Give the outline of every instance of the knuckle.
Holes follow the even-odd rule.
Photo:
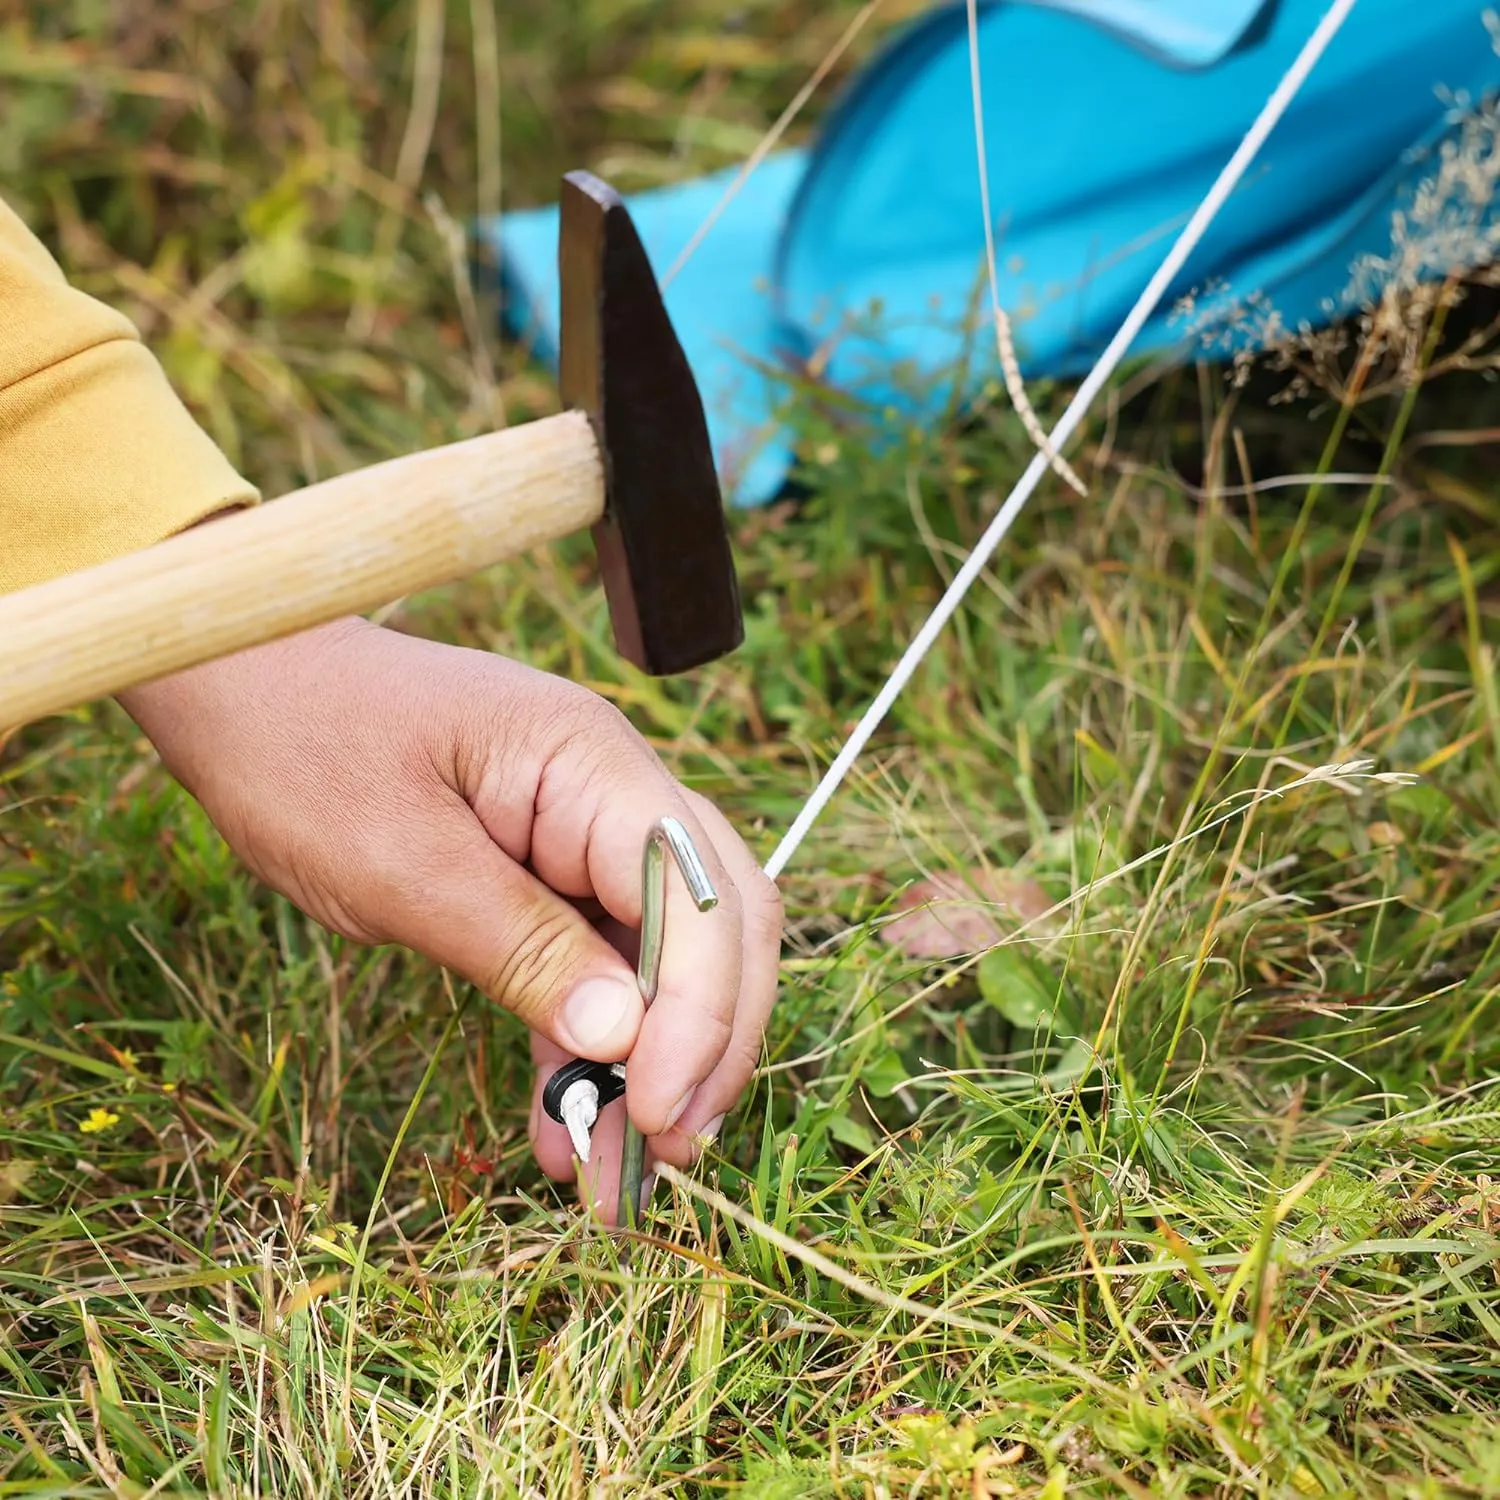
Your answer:
[[[551,762],[589,761],[603,750],[619,746],[635,734],[624,714],[599,694],[565,679],[519,663],[477,654],[463,677],[457,739],[461,782],[467,785],[502,768],[506,779],[512,779],[523,766],[535,771]]]
[[[747,1028],[736,1038],[731,1051],[736,1075],[747,1081],[758,1072],[762,1062],[764,1048],[765,1026],[764,1022],[753,1027]]]
[[[780,932],[784,924],[784,904],[780,887],[765,872],[713,802],[701,793],[689,788],[679,788],[680,792],[692,812],[706,828],[719,828],[728,842],[720,841],[720,861],[737,869],[742,867],[747,873],[734,881],[744,922],[760,935],[770,929]]]
[[[758,867],[739,882],[740,915],[745,945],[759,949],[772,944],[779,945],[784,930],[785,912],[783,897],[777,886]]]
[[[497,1003],[530,1025],[547,1017],[564,993],[577,954],[574,917],[569,909],[539,911],[530,929],[501,956],[484,985],[485,992]]]
[[[634,731],[624,713],[608,700],[588,690],[569,683],[561,683],[555,704],[551,706],[552,720],[564,744],[578,744],[586,748],[595,748],[634,737]]]
[[[729,1051],[734,1040],[733,1016],[720,1011],[705,1011],[695,1017],[694,1025],[698,1032],[705,1051],[714,1059],[722,1059]]]
[[[599,700],[584,716],[584,727],[577,740],[590,779],[602,777],[619,778],[639,782],[643,776],[657,776],[665,788],[670,779],[656,754],[616,705]]]
[[[784,899],[778,885],[757,866],[743,895],[745,917],[746,923],[764,931],[773,931],[779,936],[784,925],[785,915]]]
[[[506,783],[519,779],[533,739],[534,721],[541,716],[537,704],[540,693],[520,691],[507,668],[514,665],[483,656],[465,663],[456,683],[457,705],[451,739],[443,754],[451,757],[457,787],[467,790],[479,787],[491,776],[498,776]]]
[[[596,798],[604,788],[638,783],[645,767],[669,781],[659,759],[617,706],[589,691],[566,684],[549,710],[550,769],[570,798]]]

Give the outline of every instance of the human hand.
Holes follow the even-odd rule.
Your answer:
[[[219,660],[121,694],[121,702],[252,872],[323,925],[361,943],[400,943],[455,971],[529,1025],[536,1066],[529,1132],[538,1162],[550,1176],[571,1180],[578,1171],[565,1130],[545,1115],[539,1098],[547,1077],[571,1056],[629,1063],[625,1108],[647,1140],[648,1158],[686,1168],[737,1101],[753,1073],[775,991],[782,917],[779,895],[724,817],[707,800],[679,785],[620,713],[593,693],[501,657],[425,641],[351,618]],[[660,986],[648,1011],[622,952],[641,922],[640,855],[649,830],[664,813],[680,819],[697,843],[720,899],[713,911],[697,912],[678,878],[669,879]],[[616,1214],[622,1106],[616,1103],[597,1121],[588,1179],[596,1210],[609,1223]]]

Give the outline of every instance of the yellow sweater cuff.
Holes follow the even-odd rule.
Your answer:
[[[257,503],[259,495],[235,470],[197,425],[126,317],[67,285],[60,269],[14,213],[0,201],[0,593],[12,591],[155,543],[220,509]]]

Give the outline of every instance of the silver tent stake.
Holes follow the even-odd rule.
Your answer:
[[[647,837],[642,856],[642,919],[637,977],[642,1000],[648,1007],[657,995],[663,946],[666,897],[666,863],[664,850],[669,848],[698,910],[703,913],[717,906],[718,897],[701,858],[687,830],[676,818],[662,817]],[[626,1114],[622,1148],[620,1178],[619,1223],[634,1229],[641,1208],[640,1197],[644,1171],[644,1139]]]

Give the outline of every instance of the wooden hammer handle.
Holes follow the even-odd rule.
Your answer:
[[[134,553],[0,598],[0,730],[268,641],[459,579],[592,524],[604,513],[605,481],[599,448],[587,416],[573,412],[358,470],[194,529]]]

